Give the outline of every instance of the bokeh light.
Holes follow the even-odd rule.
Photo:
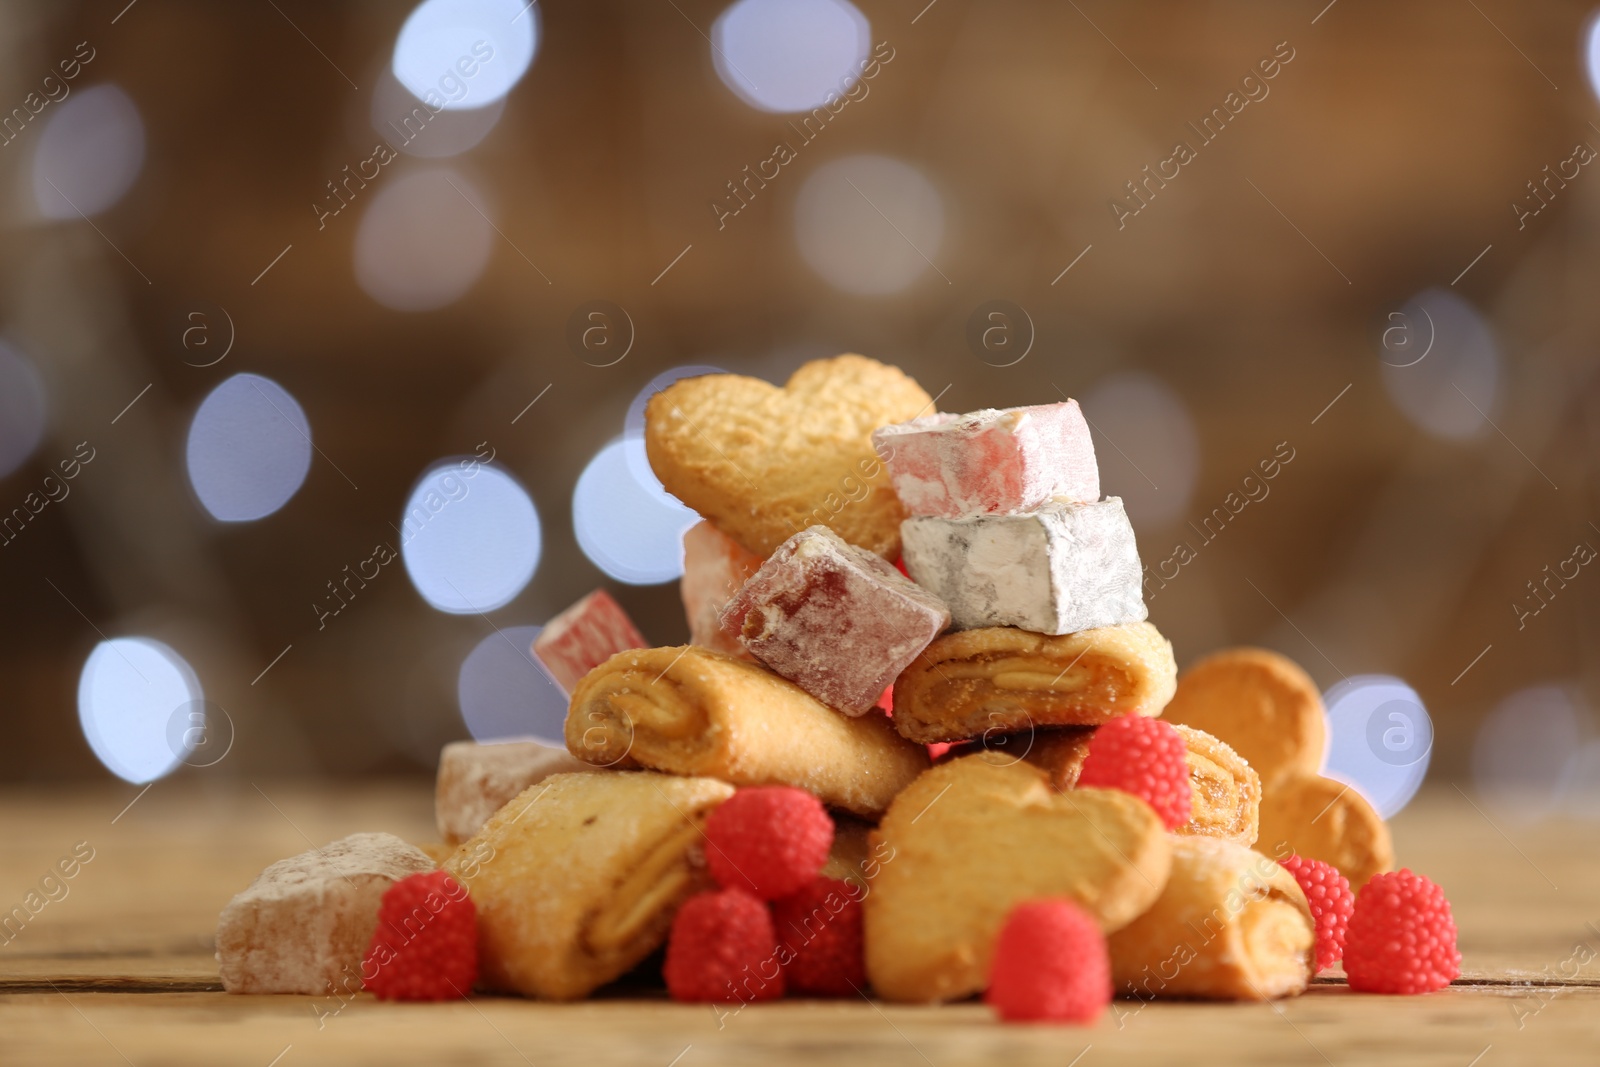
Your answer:
[[[843,291],[859,295],[886,295],[901,291],[929,271],[937,273],[936,263],[945,231],[944,207],[939,193],[923,173],[907,163],[881,155],[856,155],[829,162],[810,174],[798,193],[795,211],[796,240],[803,260],[828,282]]]
[[[1486,430],[1486,418],[1493,418],[1499,390],[1500,360],[1495,339],[1475,307],[1451,290],[1432,288],[1417,295],[1387,320],[1379,350],[1383,381],[1392,400],[1411,421],[1433,435],[1449,439],[1471,438]]]
[[[199,501],[213,517],[226,522],[252,521],[271,514],[288,502],[303,484],[310,466],[312,447],[309,424],[298,402],[277,383],[255,374],[241,373],[226,379],[209,394],[197,409],[189,430],[186,453],[187,472]]]
[[[1078,400],[1090,424],[1101,475],[1102,494],[1121,496],[1133,524],[1173,523],[1185,517],[1195,489],[1201,465],[1199,434],[1183,400],[1159,378],[1143,372],[1116,373],[1098,382]]]
[[[130,97],[115,84],[102,84],[75,91],[52,109],[38,143],[32,166],[33,194],[40,213],[47,218],[68,219],[94,215],[112,206],[125,194],[139,174],[145,158],[145,130],[137,109]]]
[[[497,124],[504,111],[505,100],[469,110],[444,110],[434,113],[402,86],[389,70],[384,70],[377,78],[372,97],[371,122],[373,129],[391,146],[406,154],[424,158],[444,158],[460,154],[478,145]]]
[[[1600,99],[1600,11],[1597,11],[1590,19],[1583,41],[1584,63],[1591,91]]]
[[[425,0],[414,9],[399,32],[392,61],[392,74],[409,92],[434,109],[459,110],[479,108],[502,99],[526,73],[538,48],[538,5],[520,0]]]
[[[488,612],[509,603],[531,580],[541,555],[542,529],[534,502],[520,484],[506,472],[471,458],[443,462],[431,468],[419,481],[409,498],[401,522],[401,552],[408,574],[421,597],[438,610],[459,614]]]
[[[0,478],[7,476],[29,458],[38,446],[44,433],[46,418],[45,392],[43,384],[31,363],[4,342],[0,342]]]
[[[163,777],[177,767],[193,748],[189,733],[172,729],[172,720],[204,698],[199,681],[184,659],[164,643],[145,637],[122,637],[101,642],[92,650],[81,672],[78,691],[78,711],[83,734],[95,755],[114,775],[138,785]]]
[[[495,233],[488,217],[492,213],[480,193],[460,174],[447,168],[436,168],[395,176],[377,192],[362,218],[354,246],[355,273],[360,287],[378,303],[399,311],[429,311],[457,301],[478,279],[487,265]]]
[[[1418,693],[1397,677],[1365,674],[1340,681],[1324,695],[1328,726],[1328,743],[1324,773],[1357,789],[1385,819],[1402,810],[1423,782],[1432,757],[1433,725]]]
[[[1536,820],[1556,812],[1562,798],[1563,778],[1570,758],[1584,740],[1583,710],[1567,687],[1549,684],[1521,689],[1502,700],[1481,725],[1474,745],[1472,765],[1474,782],[1484,801],[1501,813],[1522,820]]]
[[[871,45],[870,23],[848,0],[737,0],[715,20],[711,33],[713,61],[720,79],[749,105],[771,112],[803,112],[825,105],[833,97],[842,97],[858,77]]]
[[[476,741],[489,741],[522,738],[564,748],[564,723],[568,708],[568,697],[530,650],[532,643],[542,630],[540,626],[507,626],[482,639],[462,662],[458,678],[458,699],[463,721]]]
[[[632,585],[652,585],[674,580],[683,574],[682,534],[699,520],[699,516],[667,493],[649,470],[642,437],[623,437],[606,444],[578,477],[572,500],[574,530],[580,547],[590,560],[611,578]],[[644,481],[638,472],[643,471],[649,478]]]
[[[1570,755],[1564,768],[1562,778],[1562,790],[1565,810],[1570,814],[1590,820],[1600,820],[1600,739],[1589,741]]]

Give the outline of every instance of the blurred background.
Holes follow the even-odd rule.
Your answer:
[[[1298,659],[1328,692],[1331,768],[1394,813],[1427,777],[1515,814],[1600,813],[1600,511],[1594,504],[1600,444],[1600,108],[1593,4],[1483,0],[1131,3],[943,0],[506,0],[7,3],[0,11],[0,707],[0,779],[17,782],[429,774],[443,741],[518,733],[557,738],[563,698],[526,654],[539,626],[594,587],[608,588],[655,644],[687,639],[677,585],[688,512],[663,493],[642,457],[642,400],[673,378],[714,368],[782,381],[805,360],[851,350],[902,366],[949,412],[1078,398],[1094,427],[1106,491],[1124,496],[1139,537],[1151,613],[1185,664],[1222,645],[1265,644]]]

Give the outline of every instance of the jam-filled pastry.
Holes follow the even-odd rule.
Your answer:
[[[1258,775],[1231,747],[1204,731],[1177,724],[1176,729],[1187,746],[1186,760],[1190,775],[1193,802],[1191,820],[1173,831],[1179,834],[1226,838],[1248,847],[1257,842],[1261,815],[1261,787]]]
[[[665,941],[678,906],[697,891],[712,887],[703,854],[703,826],[708,813],[735,791],[731,785],[708,778],[685,778],[649,772],[605,774],[554,774],[507,803],[442,866],[469,890],[477,910],[481,981],[487,988],[554,1000],[578,999],[626,973]]]
[[[1137,622],[1053,636],[1007,627],[991,627],[952,632],[935,639],[899,678],[894,687],[894,724],[904,737],[923,743],[963,740],[993,733],[1062,725],[1096,725],[1123,714],[1158,715],[1173,694],[1177,672],[1170,643],[1149,622]]]
[[[1108,938],[1115,993],[1143,1000],[1163,996],[1235,1000],[1269,1000],[1304,992],[1311,976],[1315,929],[1307,901],[1293,876],[1273,859],[1227,839],[1173,835],[1171,869],[1163,893],[1147,911]]]
[[[693,645],[620,652],[591,672],[574,689],[564,734],[571,755],[592,764],[620,768],[647,767],[675,774],[712,776],[740,786],[782,784],[808,790],[828,805],[873,818],[930,763],[925,748],[902,739],[879,711],[849,719],[819,702],[805,691],[761,665]]]
[[[1282,778],[1319,773],[1326,741],[1325,712],[1318,688],[1305,671],[1292,661],[1276,652],[1254,648],[1233,648],[1213,653],[1192,664],[1178,679],[1176,691],[1162,715],[1169,721],[1202,729],[1229,745],[1258,773],[1265,795]]]
[[[1260,842],[1275,853],[1281,844],[1289,852],[1324,861],[1337,868],[1357,892],[1373,874],[1393,870],[1395,858],[1391,835],[1384,820],[1355,788],[1336,780],[1314,775],[1285,779],[1265,795],[1261,808]]]
[[[981,752],[932,768],[897,797],[871,839],[876,867],[864,905],[867,974],[878,995],[891,1001],[930,1002],[959,999],[984,989],[996,937],[1008,913],[1019,902],[1042,897],[1068,897],[1083,907],[1109,932],[1129,923],[1157,899],[1166,881],[1172,844],[1154,811],[1142,801],[1120,791],[1095,789],[1055,792],[1041,769],[994,752]]]

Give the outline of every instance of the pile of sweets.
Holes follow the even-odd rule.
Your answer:
[[[223,910],[216,940],[228,991],[436,999],[477,990],[576,1000],[644,967],[675,999],[741,1006],[784,996],[873,996],[896,1002],[943,1002],[983,995],[1001,1019],[1092,1022],[1115,997],[1256,1000],[1295,995],[1341,958],[1351,990],[1416,994],[1444,987],[1460,973],[1455,928],[1441,889],[1410,870],[1395,872],[1387,826],[1355,790],[1322,776],[1325,714],[1314,683],[1295,663],[1258,648],[1215,652],[1178,675],[1170,645],[1146,619],[1135,538],[1120,499],[1101,496],[1091,436],[1076,402],[949,415],[900,370],[852,354],[805,364],[783,388],[731,374],[679,380],[647,405],[647,455],[664,486],[705,518],[686,535],[682,592],[692,644],[651,649],[611,596],[596,591],[550,623],[533,649],[570,694],[564,751],[530,741],[449,744],[440,757],[436,803],[442,844],[424,851],[383,833],[358,835],[273,865]]]

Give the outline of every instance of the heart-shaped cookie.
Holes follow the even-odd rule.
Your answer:
[[[646,447],[651,466],[666,489],[762,559],[789,537],[812,525],[825,525],[849,542],[893,560],[899,556],[899,527],[906,514],[869,437],[875,428],[933,412],[933,400],[902,371],[856,354],[803,364],[781,389],[757,378],[724,374],[682,379],[654,396],[646,407]]]
[[[1043,897],[1068,897],[1084,907],[1108,933],[1130,923],[1159,897],[1169,874],[1172,846],[1159,818],[1146,803],[1124,792],[1091,788],[1054,793],[1043,770],[999,752],[984,752],[932,768],[898,795],[871,838],[877,867],[864,906],[867,973],[878,995],[892,1001],[931,1002],[963,998],[985,988],[995,940],[1010,910],[1021,901]]]

